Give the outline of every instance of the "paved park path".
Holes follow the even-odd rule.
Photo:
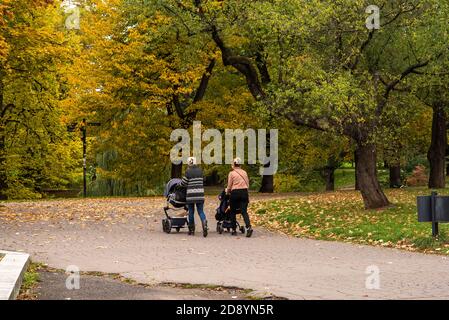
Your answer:
[[[0,248],[7,250],[22,250],[30,253],[34,261],[47,263],[51,267],[64,269],[70,265],[76,265],[83,271],[96,271],[110,273],[117,273],[142,283],[154,283],[169,282],[234,286],[251,289],[262,295],[270,294],[291,299],[377,299],[381,298],[424,299],[432,298],[449,299],[449,259],[442,256],[413,253],[393,249],[293,238],[256,228],[252,238],[232,237],[228,234],[219,235],[215,231],[214,210],[217,204],[216,197],[208,197],[206,207],[211,229],[210,235],[205,239],[199,233],[191,238],[185,232],[166,234],[161,231],[164,200],[160,198],[70,200],[5,203],[0,209]],[[378,266],[380,273],[380,290],[368,290],[365,284],[367,276],[366,269],[370,266]],[[255,196],[254,201],[262,200]]]

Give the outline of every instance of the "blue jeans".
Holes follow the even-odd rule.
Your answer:
[[[206,220],[206,217],[204,211],[204,203],[202,202],[198,202],[197,204],[196,202],[196,207],[201,220],[202,221]],[[195,203],[190,203],[192,204],[188,204],[189,218],[189,224],[194,224],[194,209]]]

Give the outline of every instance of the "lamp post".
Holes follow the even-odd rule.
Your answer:
[[[85,118],[82,121],[81,127],[80,129],[82,133],[83,153],[83,197],[86,198],[87,196],[87,126],[100,126],[101,124],[102,123],[94,122],[87,122]],[[74,132],[77,125],[76,123],[72,123],[68,128],[69,133],[70,132]]]

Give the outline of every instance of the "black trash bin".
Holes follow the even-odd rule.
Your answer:
[[[437,196],[435,200],[435,220],[439,222],[449,222],[449,196]]]
[[[418,218],[418,222],[431,222],[432,220],[431,196],[418,196],[417,199]]]

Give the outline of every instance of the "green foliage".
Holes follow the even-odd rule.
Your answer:
[[[8,188],[5,192],[6,197],[11,200],[18,199],[28,199],[30,200],[35,199],[39,199],[43,196],[39,193],[32,187],[27,187],[27,185],[33,185],[33,181],[31,180],[19,179],[19,176],[12,179],[10,178],[8,182]]]
[[[60,101],[63,96],[63,86],[62,66],[68,62],[69,43],[65,38],[62,28],[63,17],[57,7],[43,1],[20,0],[6,3],[7,7],[6,23],[0,25],[0,38],[8,44],[0,62],[0,138],[0,196],[13,199],[41,197],[45,188],[62,188],[73,182],[77,173],[75,169],[79,164],[77,151],[80,145],[67,134]]]
[[[291,175],[277,174],[275,177],[274,183],[274,187],[276,192],[290,192],[299,191],[300,187],[300,182],[298,178],[298,177]]]
[[[319,173],[315,171],[308,172],[306,171],[301,175],[281,174],[276,174],[274,182],[275,188],[275,192],[306,192],[323,191],[323,182],[321,177]]]
[[[405,170],[407,174],[411,174],[415,169],[417,166],[421,166],[427,168],[428,168],[428,162],[427,158],[425,154],[420,154],[415,157],[408,160],[406,165],[404,169]]]

